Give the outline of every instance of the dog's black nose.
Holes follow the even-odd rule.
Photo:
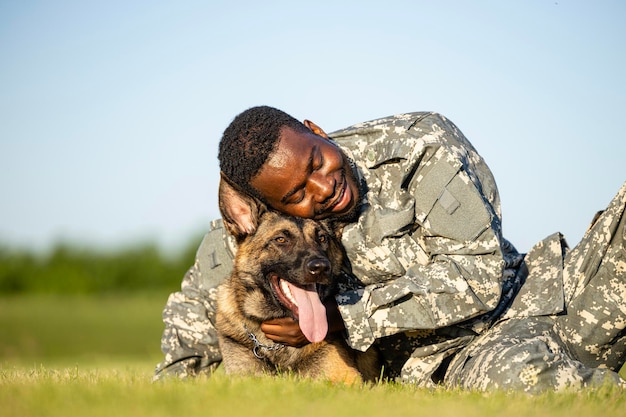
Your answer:
[[[311,282],[320,282],[321,279],[327,279],[329,276],[331,267],[329,259],[320,258],[316,258],[311,260],[307,262],[306,267],[308,273],[311,277]]]

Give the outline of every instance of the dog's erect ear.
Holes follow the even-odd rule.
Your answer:
[[[219,189],[219,207],[225,227],[238,241],[255,232],[261,215],[266,209],[264,204],[257,199],[248,195],[221,175]]]

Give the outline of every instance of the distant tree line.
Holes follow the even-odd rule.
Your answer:
[[[194,261],[197,248],[201,238],[196,238],[183,250],[175,254],[165,254],[153,244],[140,244],[115,251],[82,247],[69,244],[58,244],[45,254],[38,253],[24,249],[18,249],[0,244],[0,294],[33,293],[59,293],[90,294],[153,290],[175,291],[179,289],[182,278]]]

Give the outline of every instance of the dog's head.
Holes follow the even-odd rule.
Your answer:
[[[234,284],[238,286],[239,302],[245,315],[259,321],[288,316],[298,319],[303,332],[310,341],[315,342],[322,340],[327,332],[326,312],[321,301],[330,296],[334,288],[334,278],[340,273],[344,257],[337,230],[328,222],[292,217],[269,210],[263,204],[239,191],[222,179],[220,186],[220,208],[225,227],[239,242],[232,280],[238,280]]]

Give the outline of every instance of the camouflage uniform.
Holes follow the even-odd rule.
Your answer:
[[[620,384],[624,383],[614,371],[624,362],[626,314],[626,269],[624,211],[626,203],[626,184],[572,252],[558,232],[538,243],[527,255],[521,254],[502,236],[499,195],[492,174],[480,155],[451,122],[436,113],[410,113],[359,124],[330,135],[351,159],[364,191],[363,210],[357,222],[344,227],[343,240],[353,271],[345,274],[337,301],[346,325],[348,344],[362,351],[374,344],[381,350],[387,377],[427,387],[440,383],[474,389],[515,389],[536,392],[546,389],[586,386],[607,380]],[[183,280],[182,291],[171,295],[163,313],[166,326],[161,345],[166,358],[157,368],[157,377],[165,374],[192,375],[213,370],[221,360],[213,324],[216,288],[229,274],[235,247],[218,220],[214,222],[199,249],[196,261]]]

